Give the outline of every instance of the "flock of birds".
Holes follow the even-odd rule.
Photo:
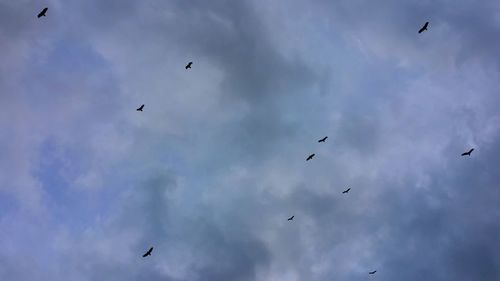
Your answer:
[[[150,247],[141,257],[145,258],[152,255],[152,250],[153,252],[154,247]],[[45,17],[49,7],[45,7],[37,16],[38,18]],[[418,31],[419,34],[423,32],[428,30],[428,28],[429,22],[425,22],[425,23]],[[474,148],[471,148],[471,149],[461,154],[461,156],[471,156],[471,154],[474,150]],[[191,69],[193,62],[189,61],[185,67],[186,70]],[[312,160],[315,155],[315,153],[311,153],[306,159],[306,161]],[[325,143],[328,137],[329,136],[325,136],[325,137],[319,140],[318,139],[318,143]],[[135,110],[138,111],[143,112],[145,105],[143,104],[138,108]],[[347,190],[342,191],[342,194],[347,194],[352,189],[350,188],[345,189]],[[378,270],[372,270],[374,271],[369,271],[368,274],[371,275],[375,274]],[[293,215],[286,220],[290,221],[294,221],[293,220],[295,216]]]

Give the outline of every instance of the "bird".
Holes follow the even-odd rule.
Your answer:
[[[343,191],[342,193],[345,194],[347,194],[351,189],[352,188],[348,188],[348,189]]]
[[[427,29],[429,22],[425,22],[424,26],[422,27],[421,28],[418,32],[419,34],[427,30]]]
[[[376,270],[374,271],[369,272],[369,274],[374,274],[378,271]]]
[[[39,18],[43,16],[46,16],[46,13],[48,9],[48,7],[46,7],[36,16]]]
[[[461,156],[471,156],[471,154],[474,150],[474,148],[473,148],[468,151],[461,154]]]
[[[326,136],[322,139],[318,140],[318,143],[323,142],[325,142],[328,137],[329,136]]]
[[[142,112],[145,105],[143,104],[138,108],[137,107],[136,111],[141,111]]]
[[[286,220],[291,221],[294,219],[294,215],[291,216],[291,217]]]
[[[186,70],[191,68],[191,66],[193,62],[189,62],[185,67]]]
[[[311,160],[315,155],[314,153],[310,155],[309,155],[306,160],[307,161]]]
[[[153,247],[151,247],[146,253],[141,256],[144,257],[151,256],[152,250],[153,252]]]

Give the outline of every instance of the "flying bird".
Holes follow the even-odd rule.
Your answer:
[[[141,111],[142,112],[145,105],[143,104],[138,108],[137,107],[136,111]]]
[[[461,156],[471,156],[471,154],[474,150],[474,148],[473,148],[468,151],[461,154]]]
[[[315,155],[314,153],[310,155],[309,155],[306,160],[307,161],[311,160]]]
[[[418,32],[419,34],[427,30],[427,29],[429,22],[426,22],[422,28],[421,26],[421,28]]]
[[[141,256],[144,257],[151,256],[152,250],[153,252],[153,247],[151,247],[146,253]]]
[[[328,137],[329,136],[326,136],[322,139],[318,140],[319,144],[321,142],[325,142]]]
[[[185,67],[186,70],[191,68],[191,66],[193,62],[189,62]]]
[[[374,271],[369,272],[369,274],[374,274],[378,271],[376,270]]]
[[[46,13],[48,9],[46,6],[37,16],[39,18],[43,16],[46,16]]]
[[[348,188],[348,189],[343,191],[342,193],[345,194],[347,194],[351,189],[352,188]]]
[[[294,219],[294,215],[291,216],[291,217],[286,220],[291,221]]]

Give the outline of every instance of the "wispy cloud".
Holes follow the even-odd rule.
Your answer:
[[[500,256],[494,251],[499,230],[498,145],[500,111],[498,105],[498,5],[495,1],[477,2],[383,1],[232,1],[71,1],[42,3],[26,1],[0,3],[0,100],[3,105],[0,115],[2,157],[0,163],[0,280],[50,280],[365,280],[369,270],[378,270],[374,278],[389,280],[498,280]],[[36,13],[46,5],[50,7],[46,18],[36,19]],[[430,22],[429,30],[419,35],[416,30],[426,21]],[[463,159],[459,154],[474,146],[473,156]],[[143,259],[140,255],[154,245],[153,256]],[[194,62],[191,70],[183,69],[188,60]],[[304,161],[310,153],[317,153],[313,161]],[[145,104],[144,112],[134,111],[141,104]],[[316,141],[328,134],[326,144]],[[353,188],[349,194],[340,193],[347,187]],[[295,214],[293,223],[285,219]]]

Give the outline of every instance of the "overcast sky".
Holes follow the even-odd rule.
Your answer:
[[[110,281],[248,281],[355,281],[374,280],[397,281],[499,281],[500,275],[500,2],[496,0],[383,0],[245,0],[0,0],[0,280]],[[429,30],[419,35],[416,31],[428,20]],[[140,257],[151,245],[155,249],[149,258]],[[39,19],[35,15],[47,6],[47,16]],[[476,148],[470,157],[459,156],[471,148]],[[314,152],[316,158],[306,162],[305,158]],[[144,113],[134,110],[145,103]],[[192,60],[192,69],[183,69]],[[327,135],[326,143],[316,142]],[[349,194],[340,193],[350,186]]]

